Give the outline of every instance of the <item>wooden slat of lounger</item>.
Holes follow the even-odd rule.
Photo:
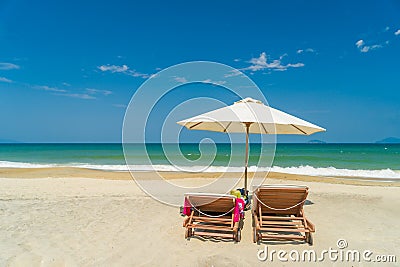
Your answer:
[[[297,226],[301,226],[302,224],[302,222],[300,221],[288,222],[290,221],[263,221],[263,225],[286,225]]]
[[[230,222],[231,220],[231,218],[214,217],[210,217],[202,216],[203,217],[197,216],[193,216],[193,219],[200,220],[213,219],[211,220],[217,221]]]
[[[261,234],[263,240],[264,239],[278,239],[293,240],[291,239],[305,240],[306,237],[305,236],[293,235],[273,235],[265,234]]]
[[[281,192],[285,193],[289,192],[294,193],[304,193],[308,192],[308,190],[300,189],[280,189],[274,188],[270,188],[268,189],[260,189],[256,192],[261,193],[268,193]]]
[[[302,192],[259,192],[258,194],[257,192],[257,197],[273,197],[290,198],[294,198],[305,197],[306,193]]]
[[[270,207],[264,207],[264,205],[261,209],[263,213],[277,213],[290,215],[291,214],[293,215],[298,213],[303,208],[299,206],[293,207],[295,204],[282,205],[278,204],[274,204],[268,203],[269,204],[268,206]]]
[[[260,199],[262,203],[261,206],[264,206],[263,204],[265,204],[266,206],[275,207],[275,205],[277,205],[289,207],[299,203],[304,202],[303,199],[296,199],[292,200],[284,199]],[[299,205],[301,205],[300,203]]]
[[[217,226],[215,225],[211,226],[195,224],[193,225],[186,226],[189,228],[202,229],[207,230],[211,230],[226,231],[230,231],[234,230],[230,227],[222,226]]]
[[[269,196],[267,195],[274,196],[279,196],[286,195],[292,197],[303,196],[307,194],[308,194],[308,192],[302,191],[286,191],[266,190],[262,190],[258,192],[257,191],[257,196]]]
[[[189,226],[189,227],[194,228],[205,228],[210,229],[214,228],[218,230],[219,229],[233,229],[232,227],[225,225],[209,224],[198,223],[194,223],[190,225]]]
[[[197,231],[193,234],[200,236],[206,236],[215,237],[228,238],[232,239],[233,238],[233,234],[225,233],[215,233],[209,232]]]
[[[261,202],[269,206],[272,206],[273,203],[289,206],[296,204],[303,201],[304,199],[302,198],[294,199],[280,198],[282,199],[274,198],[275,199],[267,198],[259,198]]]
[[[269,207],[262,206],[262,208],[261,208],[263,213],[271,213],[290,214],[297,214],[300,210],[303,207],[300,205],[294,207],[292,207],[298,203],[298,202],[294,203],[284,203],[286,204],[278,203],[271,203],[265,204],[269,206]]]
[[[198,218],[200,219],[195,219],[194,222],[212,223],[213,224],[222,224],[231,225],[231,221],[219,221],[208,218],[202,218],[204,219]]]
[[[290,200],[297,201],[302,200],[306,198],[306,195],[304,194],[292,194],[283,193],[279,194],[258,194],[257,197],[259,199],[262,201],[263,200],[267,200],[272,201],[276,200],[283,201],[292,201]]]
[[[257,198],[263,202],[266,201],[277,202],[284,201],[288,201],[292,202],[295,201],[299,201],[297,202],[304,200],[304,198],[303,197],[295,198],[290,198],[275,196],[277,197],[272,196],[270,197],[259,197]]]
[[[263,231],[280,232],[311,232],[307,229],[301,228],[293,229],[295,228],[273,228],[265,227],[261,227],[262,232]]]
[[[256,189],[258,190],[272,190],[270,189],[277,190],[282,190],[286,191],[291,190],[298,190],[303,191],[308,190],[308,187],[292,187],[284,186],[286,187],[278,186],[271,186],[263,187],[263,186]]]
[[[261,189],[257,191],[257,193],[266,194],[283,193],[299,194],[303,194],[308,193],[308,190],[296,189],[284,189],[271,188],[267,189]]]
[[[267,216],[266,215],[262,216],[263,219],[270,220],[288,220],[286,221],[293,220],[302,220],[305,218],[301,217],[292,217],[276,216]]]
[[[303,207],[299,207],[299,205],[295,207],[294,206],[299,202],[294,202],[296,203],[284,203],[286,204],[278,203],[267,203],[265,204],[269,207],[262,206],[262,210],[268,210],[268,211],[272,210],[272,211],[276,209],[281,209],[276,211],[281,211],[283,212],[291,210],[298,210],[302,208]]]
[[[198,223],[204,225],[212,225],[223,226],[227,226],[231,227],[232,224],[229,222],[223,222],[207,221],[203,221],[195,220],[194,223]]]
[[[276,205],[284,206],[289,207],[298,203],[302,202],[304,200],[302,199],[296,199],[292,200],[284,199],[260,199],[265,205],[274,207]],[[261,205],[263,206],[262,203]]]
[[[286,229],[303,229],[307,228],[302,225],[277,225],[265,224],[265,222],[262,226],[261,224],[260,227],[265,228],[272,228],[279,229],[277,228],[281,229],[279,228]]]
[[[271,208],[263,207],[262,208],[262,212],[265,213],[273,213],[288,214],[296,214],[299,210],[300,212],[301,207],[292,207],[285,205],[270,205]]]
[[[284,191],[278,192],[262,192],[262,191],[257,193],[257,197],[259,198],[264,197],[274,197],[287,198],[291,199],[292,198],[303,198],[308,194],[304,192],[282,192]]]

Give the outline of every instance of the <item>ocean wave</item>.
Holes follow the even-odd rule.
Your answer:
[[[130,165],[129,167],[126,165],[104,165],[94,164],[74,163],[64,164],[30,163],[20,162],[0,161],[0,168],[42,168],[65,167],[69,167],[89,169],[111,171],[118,171],[125,172],[130,170],[135,172],[158,171],[180,172],[184,171],[189,172],[243,172],[244,167],[207,166],[184,166],[162,165]],[[305,165],[307,166],[285,167],[274,166],[271,168],[265,167],[249,166],[248,172],[266,172],[270,171],[274,172],[292,174],[315,176],[352,177],[371,178],[394,179],[400,179],[400,170],[385,169],[377,170],[364,170],[360,169],[356,170],[348,169],[343,169],[332,167],[316,167]]]
[[[272,167],[271,171],[276,172],[283,173],[304,175],[315,176],[324,176],[347,177],[358,177],[371,178],[400,179],[400,170],[385,169],[377,170],[366,170],[358,169],[360,170],[345,169],[341,169],[333,167],[315,167],[306,165],[308,166],[288,167],[278,167],[276,166]]]
[[[46,168],[57,167],[60,165],[56,164],[47,164],[33,163],[19,162],[1,161],[0,162],[0,168]]]

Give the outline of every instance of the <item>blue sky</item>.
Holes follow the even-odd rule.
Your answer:
[[[329,131],[308,137],[298,136],[278,137],[281,142],[305,142],[312,139],[319,139],[330,142],[374,142],[389,136],[400,137],[400,81],[399,77],[400,47],[400,3],[396,1],[262,1],[203,1],[199,2],[179,1],[144,1],[137,3],[130,1],[37,1],[2,0],[0,6],[0,138],[28,142],[119,142],[125,108],[135,91],[147,78],[161,69],[186,61],[201,60],[220,62],[242,70],[253,79],[266,96],[270,105],[321,126]],[[223,98],[223,91],[217,93],[215,88],[203,88],[203,96]],[[193,114],[209,111],[206,106],[193,108]],[[182,100],[189,98],[194,88],[190,87],[187,94],[181,94]],[[151,137],[156,142],[158,132]]]

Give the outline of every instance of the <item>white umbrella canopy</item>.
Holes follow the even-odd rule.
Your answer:
[[[249,133],[264,134],[286,134],[309,135],[318,132],[327,131],[323,128],[271,107],[264,105],[261,101],[250,98],[246,98],[236,102],[232,105],[218,109],[187,119],[177,122],[179,124],[191,130],[205,130],[218,132],[235,133],[246,133],[245,177],[244,187],[247,193],[247,178],[248,156],[248,151]]]
[[[326,131],[325,129],[313,124],[271,107],[264,105],[261,101],[247,98],[236,102],[232,105],[212,111],[187,119],[177,122],[178,124],[182,125],[191,130],[206,130],[219,132],[236,133],[246,133],[246,124],[249,124],[249,133],[266,134],[292,134],[309,135],[317,132]]]

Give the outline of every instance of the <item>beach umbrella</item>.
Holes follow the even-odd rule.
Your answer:
[[[265,105],[261,101],[250,98],[246,98],[236,102],[232,105],[218,109],[190,118],[177,122],[179,124],[191,130],[205,130],[218,132],[235,133],[246,133],[245,172],[245,178],[244,187],[247,193],[247,176],[249,145],[249,133],[262,134],[286,134],[309,135],[318,132],[326,131],[325,129],[296,117],[281,111]]]

